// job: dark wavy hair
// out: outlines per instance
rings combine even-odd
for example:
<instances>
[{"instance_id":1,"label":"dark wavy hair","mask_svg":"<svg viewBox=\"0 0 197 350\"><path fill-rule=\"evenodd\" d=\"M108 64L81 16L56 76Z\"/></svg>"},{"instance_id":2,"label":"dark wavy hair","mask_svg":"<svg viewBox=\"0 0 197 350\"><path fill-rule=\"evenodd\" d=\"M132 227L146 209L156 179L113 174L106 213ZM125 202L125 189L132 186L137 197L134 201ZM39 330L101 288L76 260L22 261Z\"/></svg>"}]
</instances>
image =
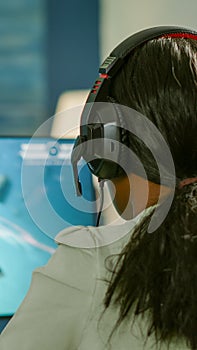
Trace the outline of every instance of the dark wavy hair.
<instances>
[{"instance_id":1,"label":"dark wavy hair","mask_svg":"<svg viewBox=\"0 0 197 350\"><path fill-rule=\"evenodd\" d=\"M114 331L124 319L129 317L132 323L136 316L148 313L149 317L149 323L147 335L154 334L158 343L166 342L170 344L176 338L181 339L186 342L191 349L197 349L197 219L197 182L181 188L176 188L172 204L169 212L163 223L151 234L146 233L153 211L143 218L135 228L130 241L114 261L114 257L107 257L113 261L114 266L112 274L104 300L106 310L112 303L119 307L119 318L115 324ZM111 96L122 105L130 107L143 114L154 123L165 139L171 151L175 167L177 180L197 176L197 41L183 38L159 38L148 42L135 50L114 80L111 87ZM159 174L155 169L155 163L149 160L150 152L143 152L142 144L135 138L132 142L132 148L138 153L147 172L147 176L150 181L160 184Z\"/></svg>"}]
</instances>

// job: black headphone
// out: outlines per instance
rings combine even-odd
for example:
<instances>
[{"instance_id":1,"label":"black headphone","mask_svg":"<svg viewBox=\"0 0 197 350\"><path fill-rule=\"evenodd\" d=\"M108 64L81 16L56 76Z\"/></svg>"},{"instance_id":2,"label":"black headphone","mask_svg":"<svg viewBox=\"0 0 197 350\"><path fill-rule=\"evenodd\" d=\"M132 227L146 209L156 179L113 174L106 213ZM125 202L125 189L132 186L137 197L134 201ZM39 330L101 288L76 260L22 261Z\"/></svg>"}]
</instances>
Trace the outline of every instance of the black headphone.
<instances>
[{"instance_id":1,"label":"black headphone","mask_svg":"<svg viewBox=\"0 0 197 350\"><path fill-rule=\"evenodd\" d=\"M110 98L110 85L114 77L117 73L133 50L142 44L150 40L165 36L185 38L188 38L197 40L197 32L176 26L159 26L140 31L129 37L117 46L111 53L99 68L99 76L95 82L89 94L81 116L80 129L80 133L75 142L72 152L71 158L77 195L81 195L82 192L78 174L77 164L81 157L85 160L93 174L97 176L100 180L105 179L111 179L123 175L123 168L119 164L124 164L125 158L124 145L127 145L127 132L125 128L124 118L120 109L114 100ZM99 108L95 107L99 104Z\"/></svg>"}]
</instances>

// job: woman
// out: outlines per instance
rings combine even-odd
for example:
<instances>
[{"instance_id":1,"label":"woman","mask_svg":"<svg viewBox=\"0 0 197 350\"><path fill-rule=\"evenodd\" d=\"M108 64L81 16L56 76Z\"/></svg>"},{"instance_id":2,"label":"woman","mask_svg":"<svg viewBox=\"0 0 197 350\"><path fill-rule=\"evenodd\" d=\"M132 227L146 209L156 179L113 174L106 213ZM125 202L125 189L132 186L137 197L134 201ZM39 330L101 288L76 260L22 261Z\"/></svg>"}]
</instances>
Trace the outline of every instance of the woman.
<instances>
[{"instance_id":1,"label":"woman","mask_svg":"<svg viewBox=\"0 0 197 350\"><path fill-rule=\"evenodd\" d=\"M151 154L137 137L130 135L129 146L140 159L146 171L147 180L135 173L111 179L116 191L114 203L120 215L124 215L126 207L133 206L136 219L127 213L127 220L122 226L84 227L70 228L60 233L56 239L59 245L57 251L46 266L35 271L29 292L23 303L1 336L0 348L3 350L62 349L98 350L111 349L167 349L169 344L169 349L197 349L197 305L196 301L197 289L197 260L196 256L197 246L196 223L197 201L197 41L193 38L175 38L170 35L148 41L136 48L116 75L110 89L110 97L121 105L130 107L148 118L158 129L166 141L172 154L176 172L177 183L171 207L165 219L155 231L148 235L148 227L162 188L163 198L163 205L173 189L160 183L160 178L157 166ZM78 248L71 242L73 237L79 243L82 236L92 248ZM121 238L110 240L114 243L107 243L106 238L121 231ZM147 202L143 198L143 188L148 188L149 192ZM130 182L132 186L130 197Z\"/></svg>"}]
</instances>

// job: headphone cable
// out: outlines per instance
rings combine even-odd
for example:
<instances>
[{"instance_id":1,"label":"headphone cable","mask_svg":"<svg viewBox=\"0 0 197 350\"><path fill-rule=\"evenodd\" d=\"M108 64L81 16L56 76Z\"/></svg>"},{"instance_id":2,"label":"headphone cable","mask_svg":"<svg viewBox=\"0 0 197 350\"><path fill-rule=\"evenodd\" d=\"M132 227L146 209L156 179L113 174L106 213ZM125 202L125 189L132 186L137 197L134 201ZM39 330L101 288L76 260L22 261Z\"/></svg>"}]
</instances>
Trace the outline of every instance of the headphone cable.
<instances>
[{"instance_id":1,"label":"headphone cable","mask_svg":"<svg viewBox=\"0 0 197 350\"><path fill-rule=\"evenodd\" d=\"M99 186L100 192L100 205L97 217L96 226L97 228L99 225L100 220L103 207L104 199L104 184L105 180L98 179Z\"/></svg>"}]
</instances>

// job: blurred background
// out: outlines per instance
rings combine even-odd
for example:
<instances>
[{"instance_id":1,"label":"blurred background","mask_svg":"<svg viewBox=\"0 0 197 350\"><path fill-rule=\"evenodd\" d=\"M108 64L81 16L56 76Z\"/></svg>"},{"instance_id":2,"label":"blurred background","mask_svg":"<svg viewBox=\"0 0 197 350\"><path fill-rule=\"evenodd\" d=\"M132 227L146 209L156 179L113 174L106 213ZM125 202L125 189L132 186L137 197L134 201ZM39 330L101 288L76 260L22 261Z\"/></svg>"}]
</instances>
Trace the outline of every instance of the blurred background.
<instances>
[{"instance_id":1,"label":"blurred background","mask_svg":"<svg viewBox=\"0 0 197 350\"><path fill-rule=\"evenodd\" d=\"M76 0L69 1L61 0L9 0L5 1L1 0L0 5L0 134L32 134L40 124L54 114L58 98L62 91L68 90L88 88L90 87L98 67L99 57L98 30L99 10L98 1L86 0L82 1Z\"/></svg>"},{"instance_id":2,"label":"blurred background","mask_svg":"<svg viewBox=\"0 0 197 350\"><path fill-rule=\"evenodd\" d=\"M191 0L187 3L181 0L167 0L163 1L153 0L146 1L126 0L74 0L70 1L64 0L24 0L6 1L0 0L0 135L31 135L41 123L53 115L57 109L59 98L61 96L61 110L65 106L62 94L69 92L69 96L64 94L66 103L78 104L86 98L86 92L91 86L97 74L99 64L115 45L127 36L139 30L149 26L162 25L180 25L197 29L196 15L197 11L197 0Z\"/></svg>"}]
</instances>

